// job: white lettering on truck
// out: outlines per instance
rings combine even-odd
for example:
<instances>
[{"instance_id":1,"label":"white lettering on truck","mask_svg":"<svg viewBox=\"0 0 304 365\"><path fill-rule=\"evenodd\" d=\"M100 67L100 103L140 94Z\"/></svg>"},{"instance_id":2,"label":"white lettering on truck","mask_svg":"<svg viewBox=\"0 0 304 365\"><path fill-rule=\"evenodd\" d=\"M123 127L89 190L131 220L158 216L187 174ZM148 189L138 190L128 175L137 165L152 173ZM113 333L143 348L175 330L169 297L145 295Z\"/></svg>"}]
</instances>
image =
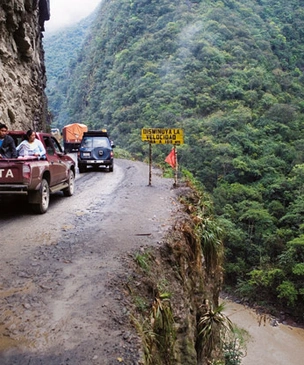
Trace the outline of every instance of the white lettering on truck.
<instances>
[{"instance_id":1,"label":"white lettering on truck","mask_svg":"<svg viewBox=\"0 0 304 365\"><path fill-rule=\"evenodd\" d=\"M14 178L14 177L13 173L11 169L6 170L4 169L0 169L0 178L4 177L6 178L11 177L9 178Z\"/></svg>"}]
</instances>

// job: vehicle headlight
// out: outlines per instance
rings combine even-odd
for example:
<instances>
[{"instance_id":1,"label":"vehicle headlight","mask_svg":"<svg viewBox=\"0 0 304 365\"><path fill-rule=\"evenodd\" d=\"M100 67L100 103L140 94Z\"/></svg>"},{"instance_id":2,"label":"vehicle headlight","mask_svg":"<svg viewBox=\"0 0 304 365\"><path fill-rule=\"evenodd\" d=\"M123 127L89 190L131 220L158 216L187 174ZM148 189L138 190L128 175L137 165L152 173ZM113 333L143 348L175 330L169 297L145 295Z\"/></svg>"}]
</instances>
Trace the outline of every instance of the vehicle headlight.
<instances>
[{"instance_id":1,"label":"vehicle headlight","mask_svg":"<svg viewBox=\"0 0 304 365\"><path fill-rule=\"evenodd\" d=\"M83 152L83 157L90 157L91 153L90 155L90 152Z\"/></svg>"}]
</instances>

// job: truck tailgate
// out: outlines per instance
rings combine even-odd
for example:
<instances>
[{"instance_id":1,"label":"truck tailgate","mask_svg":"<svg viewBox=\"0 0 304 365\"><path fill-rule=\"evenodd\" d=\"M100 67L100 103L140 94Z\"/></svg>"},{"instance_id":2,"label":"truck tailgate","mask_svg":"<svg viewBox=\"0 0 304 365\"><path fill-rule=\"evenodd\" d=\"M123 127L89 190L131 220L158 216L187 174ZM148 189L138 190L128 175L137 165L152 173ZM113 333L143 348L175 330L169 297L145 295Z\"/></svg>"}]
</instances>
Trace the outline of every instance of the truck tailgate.
<instances>
[{"instance_id":1,"label":"truck tailgate","mask_svg":"<svg viewBox=\"0 0 304 365\"><path fill-rule=\"evenodd\" d=\"M23 181L23 162L11 161L1 161L0 164L0 184L11 184L22 183Z\"/></svg>"}]
</instances>

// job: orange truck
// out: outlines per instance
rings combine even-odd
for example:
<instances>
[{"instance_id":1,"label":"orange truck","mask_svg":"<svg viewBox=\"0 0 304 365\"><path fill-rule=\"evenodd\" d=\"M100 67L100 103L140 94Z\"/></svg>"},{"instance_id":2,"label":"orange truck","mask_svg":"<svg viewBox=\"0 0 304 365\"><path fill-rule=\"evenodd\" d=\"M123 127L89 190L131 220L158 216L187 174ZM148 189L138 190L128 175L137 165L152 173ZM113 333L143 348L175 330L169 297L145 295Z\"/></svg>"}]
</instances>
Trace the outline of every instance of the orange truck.
<instances>
[{"instance_id":1,"label":"orange truck","mask_svg":"<svg viewBox=\"0 0 304 365\"><path fill-rule=\"evenodd\" d=\"M64 149L65 153L78 152L83 136L84 132L88 131L88 127L84 124L78 123L72 123L74 124L70 124L63 127L62 132Z\"/></svg>"}]
</instances>

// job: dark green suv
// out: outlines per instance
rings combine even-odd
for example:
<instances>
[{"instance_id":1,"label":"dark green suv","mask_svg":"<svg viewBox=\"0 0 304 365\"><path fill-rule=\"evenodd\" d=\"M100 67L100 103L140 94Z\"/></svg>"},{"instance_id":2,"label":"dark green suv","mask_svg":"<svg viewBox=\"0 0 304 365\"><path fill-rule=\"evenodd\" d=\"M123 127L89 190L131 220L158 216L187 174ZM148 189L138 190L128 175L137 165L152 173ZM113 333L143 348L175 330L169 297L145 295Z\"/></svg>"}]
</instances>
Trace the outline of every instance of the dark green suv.
<instances>
[{"instance_id":1,"label":"dark green suv","mask_svg":"<svg viewBox=\"0 0 304 365\"><path fill-rule=\"evenodd\" d=\"M103 130L99 131L88 131L83 134L83 139L82 139L78 154L78 164L79 172L82 173L86 171L88 167L98 168L102 167L107 169L108 171L113 172L114 166L114 157L113 148L116 146L110 140L107 131Z\"/></svg>"}]
</instances>

